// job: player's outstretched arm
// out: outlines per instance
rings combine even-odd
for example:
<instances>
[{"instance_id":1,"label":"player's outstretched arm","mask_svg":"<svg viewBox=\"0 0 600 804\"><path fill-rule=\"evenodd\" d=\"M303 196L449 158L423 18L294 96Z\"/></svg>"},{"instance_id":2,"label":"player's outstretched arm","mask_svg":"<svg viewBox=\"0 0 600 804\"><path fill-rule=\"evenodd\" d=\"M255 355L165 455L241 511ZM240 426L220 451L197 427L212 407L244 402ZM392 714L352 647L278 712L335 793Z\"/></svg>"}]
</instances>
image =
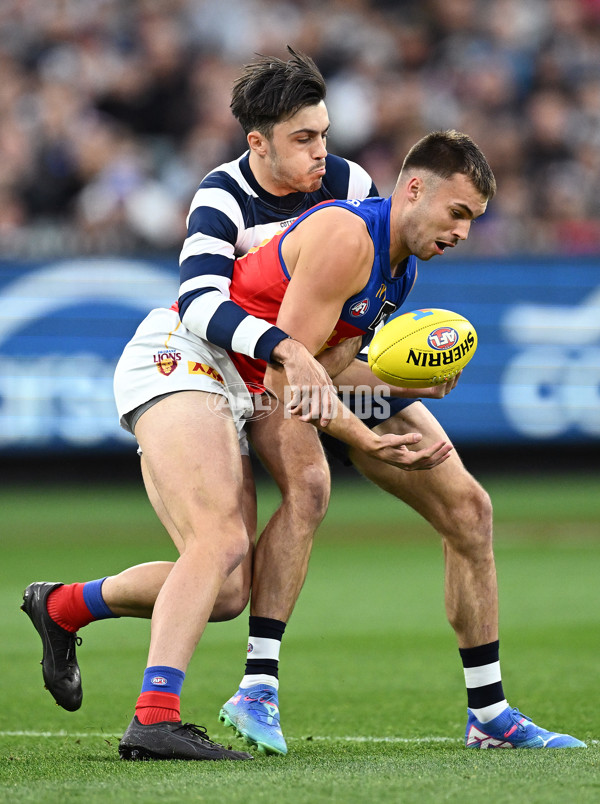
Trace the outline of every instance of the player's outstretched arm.
<instances>
[{"instance_id":1,"label":"player's outstretched arm","mask_svg":"<svg viewBox=\"0 0 600 804\"><path fill-rule=\"evenodd\" d=\"M445 441L439 441L425 449L420 450L413 447L422 439L421 433L411 433L402 435L390 434L379 435L371 430L338 399L333 418L327 427L322 427L307 413L296 414L301 420L313 423L323 431L374 458L406 470L415 470L430 469L445 461L453 449L453 445ZM287 407L288 413L292 413L292 402Z\"/></svg>"},{"instance_id":2,"label":"player's outstretched arm","mask_svg":"<svg viewBox=\"0 0 600 804\"><path fill-rule=\"evenodd\" d=\"M408 445L419 443L422 437L418 432L403 435L386 434L380 437L380 442L371 454L374 458L409 471L431 469L446 461L453 449L452 444L442 441L437 442L426 449L409 449Z\"/></svg>"}]
</instances>

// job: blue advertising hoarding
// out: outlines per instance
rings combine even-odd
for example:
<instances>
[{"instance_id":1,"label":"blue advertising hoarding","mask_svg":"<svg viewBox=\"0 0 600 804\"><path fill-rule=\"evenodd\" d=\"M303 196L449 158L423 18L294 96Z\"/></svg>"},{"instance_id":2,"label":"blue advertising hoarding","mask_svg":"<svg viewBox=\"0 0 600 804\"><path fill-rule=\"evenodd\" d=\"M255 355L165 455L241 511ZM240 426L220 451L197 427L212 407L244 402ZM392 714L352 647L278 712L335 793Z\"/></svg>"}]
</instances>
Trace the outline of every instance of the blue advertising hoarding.
<instances>
[{"instance_id":1,"label":"blue advertising hoarding","mask_svg":"<svg viewBox=\"0 0 600 804\"><path fill-rule=\"evenodd\" d=\"M600 259L563 261L521 259L462 261L443 258L420 264L417 283L401 312L424 307L441 307L465 314L478 331L479 348L456 388L446 399L427 403L457 445L583 443L600 442ZM176 259L81 258L47 263L0 262L0 347L3 353L0 374L0 455L40 451L109 451L130 449L134 440L118 426L112 390L112 373L123 347L147 312L155 306L169 306L177 296L178 274Z\"/></svg>"},{"instance_id":2,"label":"blue advertising hoarding","mask_svg":"<svg viewBox=\"0 0 600 804\"><path fill-rule=\"evenodd\" d=\"M452 394L443 400L427 403L456 442L475 444L557 443L587 444L600 439L600 260L554 260L526 259L444 262L440 260L420 265L418 280L407 304L416 307L427 306L448 308L466 316L476 328L479 339L478 349Z\"/></svg>"},{"instance_id":3,"label":"blue advertising hoarding","mask_svg":"<svg viewBox=\"0 0 600 804\"><path fill-rule=\"evenodd\" d=\"M0 454L22 451L109 450L131 447L135 442L118 424L113 394L113 372L123 348L146 313L155 306L168 306L176 299L178 290L178 268L176 258L172 263L114 258L92 259L83 258L50 263L0 264L0 347L4 356L0 373Z\"/></svg>"}]
</instances>

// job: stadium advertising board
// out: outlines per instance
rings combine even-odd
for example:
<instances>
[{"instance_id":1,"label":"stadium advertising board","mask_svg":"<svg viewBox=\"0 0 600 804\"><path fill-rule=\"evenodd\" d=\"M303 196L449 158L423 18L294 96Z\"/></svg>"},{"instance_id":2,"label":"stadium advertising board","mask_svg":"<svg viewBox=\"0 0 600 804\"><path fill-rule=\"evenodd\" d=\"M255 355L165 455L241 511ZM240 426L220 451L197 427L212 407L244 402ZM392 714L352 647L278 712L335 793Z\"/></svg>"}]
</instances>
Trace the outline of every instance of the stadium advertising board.
<instances>
[{"instance_id":1,"label":"stadium advertising board","mask_svg":"<svg viewBox=\"0 0 600 804\"><path fill-rule=\"evenodd\" d=\"M3 357L0 379L0 453L28 450L109 450L132 445L132 437L118 426L113 394L113 372L122 349L146 313L155 306L168 306L177 298L178 272L176 260L171 264L115 258L82 259L42 264L0 264L0 347Z\"/></svg>"},{"instance_id":2,"label":"stadium advertising board","mask_svg":"<svg viewBox=\"0 0 600 804\"><path fill-rule=\"evenodd\" d=\"M600 261L499 260L465 261L442 259L420 264L418 281L402 312L421 307L441 307L464 314L477 328L480 343L456 390L446 399L427 403L457 444L584 443L600 439ZM177 296L177 261L114 258L83 258L49 263L0 263L0 347L3 355L0 376L0 454L31 451L115 451L131 448L133 438L118 427L112 388L113 370L123 347L147 311L157 306L169 306Z\"/></svg>"}]
</instances>

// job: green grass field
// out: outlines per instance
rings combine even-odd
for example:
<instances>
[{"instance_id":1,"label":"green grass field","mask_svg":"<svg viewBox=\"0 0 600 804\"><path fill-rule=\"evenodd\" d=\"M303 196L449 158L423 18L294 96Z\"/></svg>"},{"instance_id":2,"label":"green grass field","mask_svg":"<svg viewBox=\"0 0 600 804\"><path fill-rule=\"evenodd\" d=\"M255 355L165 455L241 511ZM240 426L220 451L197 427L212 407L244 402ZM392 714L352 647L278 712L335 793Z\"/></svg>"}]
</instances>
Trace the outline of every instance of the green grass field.
<instances>
[{"instance_id":1,"label":"green grass field","mask_svg":"<svg viewBox=\"0 0 600 804\"><path fill-rule=\"evenodd\" d=\"M416 515L366 483L335 484L332 505L315 543L308 579L284 640L280 664L282 722L291 753L285 758L259 757L252 763L119 762L116 744L131 716L145 663L149 623L125 619L96 623L81 631L84 642L78 652L84 683L84 704L76 714L59 709L42 686L40 640L19 607L23 588L32 580L85 580L116 572L128 565L174 555L139 487L3 489L0 493L3 538L0 576L2 704L0 719L0 802L206 802L218 804L289 804L478 801L487 795L497 802L600 802L600 724L598 714L598 651L600 644L600 476L486 481L496 509L496 551L501 590L501 653L505 690L511 702L546 727L567 731L589 742L587 751L465 751L462 741L466 714L466 694L455 640L444 616L441 551L435 534ZM231 735L217 720L219 707L235 690L244 668L247 616L233 622L210 625L188 672L182 702L184 718L206 725L212 738L228 743ZM269 488L260 489L262 521L277 503Z\"/></svg>"}]
</instances>

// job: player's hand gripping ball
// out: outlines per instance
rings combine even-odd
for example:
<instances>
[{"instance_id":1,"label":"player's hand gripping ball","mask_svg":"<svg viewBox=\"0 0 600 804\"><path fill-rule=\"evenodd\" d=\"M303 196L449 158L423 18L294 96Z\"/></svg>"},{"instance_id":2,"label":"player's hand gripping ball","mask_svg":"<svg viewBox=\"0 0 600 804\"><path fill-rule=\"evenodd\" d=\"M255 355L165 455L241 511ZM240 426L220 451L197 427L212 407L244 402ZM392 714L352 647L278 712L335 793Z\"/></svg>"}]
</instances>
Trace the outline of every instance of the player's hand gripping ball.
<instances>
[{"instance_id":1,"label":"player's hand gripping ball","mask_svg":"<svg viewBox=\"0 0 600 804\"><path fill-rule=\"evenodd\" d=\"M370 344L368 352L368 364L375 375L390 385L413 388L430 387L447 382L467 365L475 353L478 341L476 332L472 324L461 315L447 310L433 308L412 311L393 318L376 333Z\"/></svg>"}]
</instances>

